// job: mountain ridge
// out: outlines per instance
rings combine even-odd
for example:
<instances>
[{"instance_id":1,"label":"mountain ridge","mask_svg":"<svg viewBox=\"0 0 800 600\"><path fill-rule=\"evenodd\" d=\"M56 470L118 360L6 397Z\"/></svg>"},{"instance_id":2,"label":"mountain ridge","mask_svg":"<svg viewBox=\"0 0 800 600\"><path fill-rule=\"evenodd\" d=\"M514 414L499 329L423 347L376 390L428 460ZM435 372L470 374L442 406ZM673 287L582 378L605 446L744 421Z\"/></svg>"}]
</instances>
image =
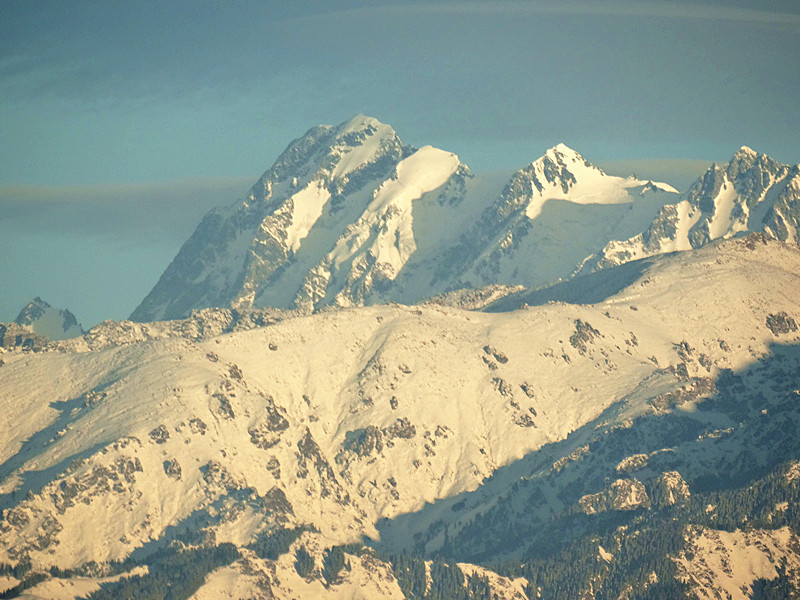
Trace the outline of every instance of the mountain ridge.
<instances>
[{"instance_id":1,"label":"mountain ridge","mask_svg":"<svg viewBox=\"0 0 800 600\"><path fill-rule=\"evenodd\" d=\"M477 177L451 153L426 146L418 149L404 144L391 127L362 114L338 126L317 126L293 142L242 201L209 212L151 292L130 316L136 322L184 317L191 309L216 306L289 308L308 312L327 306L349 306L395 301L410 303L460 287L494 284L540 285L571 274L577 264L608 241L609 235L634 233L676 190L669 185L607 175L565 144L558 144L503 183ZM536 240L540 232L550 232L567 221L576 225L561 232L560 247L549 251ZM531 265L520 270L519 259L508 256L519 248L518 254L543 253L540 269ZM588 240L562 258L566 236L572 241ZM567 202L566 209L553 208L557 202ZM630 205L636 208L631 216L623 210ZM574 204L586 207L582 212L572 210Z\"/></svg>"},{"instance_id":2,"label":"mountain ridge","mask_svg":"<svg viewBox=\"0 0 800 600\"><path fill-rule=\"evenodd\" d=\"M475 175L452 153L429 146L408 147L389 125L359 114L338 126L316 126L292 142L243 199L209 212L128 322L106 321L73 338L49 340L14 323L0 327L0 596L34 598L232 598L268 600L356 598L566 600L789 597L800 589L800 451L797 444L800 361L800 170L742 146L726 164L713 164L683 196L666 184L608 175L562 143L504 178ZM38 298L23 318L33 323L51 308Z\"/></svg>"},{"instance_id":3,"label":"mountain ridge","mask_svg":"<svg viewBox=\"0 0 800 600\"><path fill-rule=\"evenodd\" d=\"M611 240L600 252L588 257L576 272L580 273L594 270L663 252L682 251L697 248L715 239L731 237L754 231L763 231L777 239L795 244L800 243L800 165L784 165L743 145L725 165L715 163L694 183L679 202L665 205L646 230L626 240Z\"/></svg>"},{"instance_id":4,"label":"mountain ridge","mask_svg":"<svg viewBox=\"0 0 800 600\"><path fill-rule=\"evenodd\" d=\"M322 576L331 548L360 542L362 534L433 561L439 551L449 564L482 563L481 549L500 557L515 553L496 545L517 537L492 534L478 545L480 530L497 533L504 523L523 534L552 518L600 523L610 518L660 518L661 510L682 510L683 480L691 497L703 498L702 478L739 472L743 463L771 468L776 460L797 461L785 439L796 381L786 376L798 363L798 296L782 292L800 286L800 249L757 234L743 239L719 240L695 251L648 258L640 273L596 304L549 303L497 313L478 313L437 305L355 307L306 315L252 312L252 326L231 327L232 309L209 309L182 323L103 324L81 338L56 342L44 352L3 352L0 392L6 411L0 460L0 562L14 565L29 560L37 573L57 566L50 583L72 580L69 568L86 575L86 564L133 558L126 568L148 564L156 571L158 549L190 557L206 548L233 548L229 565L208 568L208 596L224 576L249 587L240 597L320 597L334 597L348 588ZM401 565L348 548L353 574L365 585L406 585ZM306 526L278 555L265 554L256 540ZM527 578L513 592L534 597L535 577L502 571L496 584ZM776 562L790 543L775 533ZM599 544L616 560L621 550L604 540ZM118 584L91 576L96 588ZM130 586L148 581L142 573L130 577ZM710 531L690 538L700 546Z\"/></svg>"}]
</instances>

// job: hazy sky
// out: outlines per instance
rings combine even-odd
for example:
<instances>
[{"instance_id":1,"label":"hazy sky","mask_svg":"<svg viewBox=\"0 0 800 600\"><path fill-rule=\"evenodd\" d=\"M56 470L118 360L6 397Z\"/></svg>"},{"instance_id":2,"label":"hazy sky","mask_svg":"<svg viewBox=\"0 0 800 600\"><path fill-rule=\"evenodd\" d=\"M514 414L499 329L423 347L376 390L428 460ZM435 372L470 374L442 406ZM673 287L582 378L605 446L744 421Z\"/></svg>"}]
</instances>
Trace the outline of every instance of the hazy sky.
<instances>
[{"instance_id":1,"label":"hazy sky","mask_svg":"<svg viewBox=\"0 0 800 600\"><path fill-rule=\"evenodd\" d=\"M118 2L3 0L0 4L0 321L12 320L25 302L35 295L72 310L87 327L105 318L124 319L147 293L209 206L235 201L291 141L318 123L338 123L362 111L392 125L404 141L416 145L430 144L455 152L475 171L522 167L560 141L612 172L664 179L682 188L713 160L726 161L743 143L787 163L800 162L800 4L796 0L761 2L510 1L370 2L325 1L249 2Z\"/></svg>"}]
</instances>

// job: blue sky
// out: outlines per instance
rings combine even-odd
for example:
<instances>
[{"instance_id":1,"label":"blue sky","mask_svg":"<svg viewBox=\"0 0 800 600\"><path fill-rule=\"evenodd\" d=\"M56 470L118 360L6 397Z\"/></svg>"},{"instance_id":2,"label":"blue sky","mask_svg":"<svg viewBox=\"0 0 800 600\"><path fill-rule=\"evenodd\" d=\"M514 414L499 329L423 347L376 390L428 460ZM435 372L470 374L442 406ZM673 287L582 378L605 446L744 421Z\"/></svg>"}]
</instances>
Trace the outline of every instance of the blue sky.
<instances>
[{"instance_id":1,"label":"blue sky","mask_svg":"<svg viewBox=\"0 0 800 600\"><path fill-rule=\"evenodd\" d=\"M521 167L561 141L609 171L664 179L682 188L714 160L726 161L743 143L787 163L800 162L800 5L795 1L749 2L598 1L282 2L52 2L6 0L0 4L0 282L0 321L9 320L35 294L74 311L84 325L126 317L146 294L208 207L233 201L244 192L290 142L317 123L338 123L361 111L393 125L403 140L414 145L430 144L453 151L476 172Z\"/></svg>"}]
</instances>

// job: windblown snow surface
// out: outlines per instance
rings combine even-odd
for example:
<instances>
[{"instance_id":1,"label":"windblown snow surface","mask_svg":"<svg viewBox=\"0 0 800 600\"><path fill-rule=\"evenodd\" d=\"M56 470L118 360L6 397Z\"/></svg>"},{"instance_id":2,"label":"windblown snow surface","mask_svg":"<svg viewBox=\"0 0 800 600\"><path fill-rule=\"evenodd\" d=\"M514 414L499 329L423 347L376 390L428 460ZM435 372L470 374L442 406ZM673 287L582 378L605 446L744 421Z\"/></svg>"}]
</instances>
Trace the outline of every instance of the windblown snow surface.
<instances>
[{"instance_id":1,"label":"windblown snow surface","mask_svg":"<svg viewBox=\"0 0 800 600\"><path fill-rule=\"evenodd\" d=\"M54 343L44 352L4 351L0 356L0 503L0 563L30 562L34 570L79 569L80 575L51 573L24 593L37 598L75 598L99 588L105 574L84 567L151 553L174 542L188 547L232 543L240 550L233 563L209 571L194 598L403 598L392 566L377 555L345 550L348 567L333 584L322 577L326 548L365 540L383 550L434 553L463 538L462 571L484 573L498 598L530 598L526 581L494 573L480 561L481 542L470 533L481 516L504 509L502 522L522 532L576 511L589 515L611 510L650 510L656 482L669 498L684 498L698 481L743 443L751 444L753 464L771 464L774 452L752 443L753 421L742 412L739 422L722 408L702 409L722 373L742 374L771 358L778 346L789 349L780 356L797 387L796 320L800 318L800 253L797 248L759 236L711 244L693 252L655 257L639 265L636 277L615 278L615 268L593 275L592 286L572 290L571 302L530 300L499 312L473 312L439 304L356 307L303 316L282 313L237 327L229 310L210 310L184 321L142 324L106 322L80 338ZM709 531L686 531L703 563L676 556L688 579L700 586L727 591L773 573L783 555L796 567L794 538L781 532L719 535ZM414 182L398 191L388 182L371 201L374 215L394 205L393 235L402 239L409 205L458 167L453 155L422 149L437 166L419 177L413 154L399 163L397 184ZM668 440L651 429L641 446L619 447L608 457L592 448L610 431L646 431L658 415L676 415L692 435ZM258 556L252 548L259 535L302 525L309 528L275 560ZM792 381L770 380L752 411L771 424L773 392ZM712 548L716 535L724 541L728 571L723 572ZM390 242L386 261L397 266L404 256ZM744 548L762 534L769 551ZM304 552L311 556L311 570L301 572L297 563ZM599 555L606 565L618 553L605 546ZM514 556L521 546L505 546L496 556ZM380 235L371 241L383 251ZM591 291L592 303L580 302Z\"/></svg>"}]
</instances>

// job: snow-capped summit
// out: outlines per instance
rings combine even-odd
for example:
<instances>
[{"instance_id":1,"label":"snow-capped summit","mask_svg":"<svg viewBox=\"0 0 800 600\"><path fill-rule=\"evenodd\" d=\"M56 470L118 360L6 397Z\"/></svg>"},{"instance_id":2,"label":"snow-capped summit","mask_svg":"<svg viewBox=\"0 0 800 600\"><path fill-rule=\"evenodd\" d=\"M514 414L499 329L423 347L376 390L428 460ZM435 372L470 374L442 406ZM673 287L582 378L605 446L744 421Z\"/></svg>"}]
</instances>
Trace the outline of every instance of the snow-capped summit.
<instances>
[{"instance_id":1,"label":"snow-capped summit","mask_svg":"<svg viewBox=\"0 0 800 600\"><path fill-rule=\"evenodd\" d=\"M134 312L131 319L142 321L173 318L184 315L194 308L221 306L244 307L254 305L259 297L263 305L290 306L306 274L323 252L329 251L348 225L359 218L380 184L392 177L398 164L416 150L402 143L391 127L369 117L360 115L336 127L324 125L315 127L289 145L273 165L250 190L245 199L227 207L213 210L206 216L152 291ZM269 285L282 278L281 285Z\"/></svg>"},{"instance_id":2,"label":"snow-capped summit","mask_svg":"<svg viewBox=\"0 0 800 600\"><path fill-rule=\"evenodd\" d=\"M67 339L83 335L84 331L74 315L68 310L63 310L55 308L37 296L21 310L14 322L31 332L55 340Z\"/></svg>"},{"instance_id":3,"label":"snow-capped summit","mask_svg":"<svg viewBox=\"0 0 800 600\"><path fill-rule=\"evenodd\" d=\"M378 119L359 113L349 120L341 124L337 128L340 135L345 135L349 133L360 132L367 129L381 129L394 133L392 127L379 121Z\"/></svg>"},{"instance_id":4,"label":"snow-capped summit","mask_svg":"<svg viewBox=\"0 0 800 600\"><path fill-rule=\"evenodd\" d=\"M534 162L547 162L551 164L555 163L567 168L576 168L580 169L583 167L596 171L602 172L600 169L593 165L583 157L580 153L563 143L560 143L555 146L547 150L544 155Z\"/></svg>"},{"instance_id":5,"label":"snow-capped summit","mask_svg":"<svg viewBox=\"0 0 800 600\"><path fill-rule=\"evenodd\" d=\"M542 161L546 159L559 163L571 166L584 167L602 173L602 170L593 165L580 154L580 153L563 143L559 143L555 146L548 149L542 157L534 162Z\"/></svg>"},{"instance_id":6,"label":"snow-capped summit","mask_svg":"<svg viewBox=\"0 0 800 600\"><path fill-rule=\"evenodd\" d=\"M537 191L526 209L528 218L535 218L541 211L542 207L547 200L560 199L579 204L610 204L631 202L629 190L639 187L639 193L649 183L649 190L658 190L677 193L675 189L667 184L642 181L633 176L622 178L608 175L574 150L562 143L552 148L522 171L530 180Z\"/></svg>"},{"instance_id":7,"label":"snow-capped summit","mask_svg":"<svg viewBox=\"0 0 800 600\"><path fill-rule=\"evenodd\" d=\"M743 145L726 164L713 164L690 188L679 202L665 205L650 225L636 236L611 242L598 254L585 262L583 270L591 270L665 252L698 248L713 240L762 231L784 242L800 244L800 165L783 165L764 154Z\"/></svg>"},{"instance_id":8,"label":"snow-capped summit","mask_svg":"<svg viewBox=\"0 0 800 600\"><path fill-rule=\"evenodd\" d=\"M410 303L465 285L509 284L538 285L569 275L580 261L612 239L609 235L634 235L675 192L669 185L607 175L565 144L560 144L508 178L476 177L451 153L428 146L419 149L403 144L391 126L361 114L337 126L319 125L291 144L240 203L211 211L131 318L138 321L179 318L195 308L218 307L244 308L269 306L310 311L329 305L349 306L391 301ZM565 230L564 212L569 213Z\"/></svg>"},{"instance_id":9,"label":"snow-capped summit","mask_svg":"<svg viewBox=\"0 0 800 600\"><path fill-rule=\"evenodd\" d=\"M734 155L734 160L738 156L749 156L754 157L758 155L758 153L747 145L742 145L739 149Z\"/></svg>"},{"instance_id":10,"label":"snow-capped summit","mask_svg":"<svg viewBox=\"0 0 800 600\"><path fill-rule=\"evenodd\" d=\"M584 259L618 235L633 235L655 216L660 207L674 198L677 193L671 186L630 177L626 178L608 175L566 145L559 144L525 167L514 173L497 198L464 233L449 258L461 267L451 287L478 287L491 284L537 286L568 277Z\"/></svg>"},{"instance_id":11,"label":"snow-capped summit","mask_svg":"<svg viewBox=\"0 0 800 600\"><path fill-rule=\"evenodd\" d=\"M607 174L564 143L556 145L528 165L506 176L475 176L453 153L427 146L418 149L404 144L392 127L368 116L360 115L336 126L319 125L293 142L241 201L209 212L131 318L140 321L180 318L198 308L223 307L238 309L272 307L310 312L328 306L355 306L389 302L414 303L447 291L493 285L537 287L586 271L663 252L697 248L713 240L750 231L765 231L781 240L799 242L800 167L785 166L743 145L726 165L712 165L681 199L673 186L634 176L620 177Z\"/></svg>"}]
</instances>

